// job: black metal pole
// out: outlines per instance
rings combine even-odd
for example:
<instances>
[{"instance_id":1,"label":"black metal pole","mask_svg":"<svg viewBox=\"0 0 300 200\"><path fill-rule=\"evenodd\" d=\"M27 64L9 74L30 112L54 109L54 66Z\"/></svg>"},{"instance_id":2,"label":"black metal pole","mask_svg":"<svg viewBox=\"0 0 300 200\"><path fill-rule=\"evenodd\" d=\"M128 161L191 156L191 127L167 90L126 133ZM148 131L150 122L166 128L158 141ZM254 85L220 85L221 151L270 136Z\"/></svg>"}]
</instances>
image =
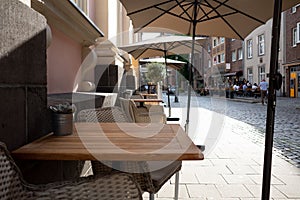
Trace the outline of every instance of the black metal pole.
<instances>
[{"instance_id":1,"label":"black metal pole","mask_svg":"<svg viewBox=\"0 0 300 200\"><path fill-rule=\"evenodd\" d=\"M267 115L266 123L265 146L263 176L262 191L262 195L261 200L268 200L270 197L270 184L271 180L272 158L273 143L274 129L275 116L276 98L276 92L275 88L276 82L276 74L278 70L278 56L279 46L280 30L281 14L282 4L282 0L274 0L273 22L272 31L271 55L270 60L269 84L268 96Z\"/></svg>"},{"instance_id":2,"label":"black metal pole","mask_svg":"<svg viewBox=\"0 0 300 200\"><path fill-rule=\"evenodd\" d=\"M193 31L192 32L192 41L191 58L191 62L189 62L189 69L188 67L189 79L188 95L187 106L187 115L185 127L185 130L188 134L189 126L189 122L190 108L191 96L192 78L192 68L194 65L194 56L195 38L196 33L197 17L197 10L198 0L195 0L194 5L194 11L193 16L194 18L192 24Z\"/></svg>"},{"instance_id":3,"label":"black metal pole","mask_svg":"<svg viewBox=\"0 0 300 200\"><path fill-rule=\"evenodd\" d=\"M170 91L168 77L168 72L167 68L168 70L167 63L167 54L166 45L164 42L164 53L165 63L166 79L167 94L168 104L168 114L169 116L167 117L171 117L171 112L170 97Z\"/></svg>"}]
</instances>

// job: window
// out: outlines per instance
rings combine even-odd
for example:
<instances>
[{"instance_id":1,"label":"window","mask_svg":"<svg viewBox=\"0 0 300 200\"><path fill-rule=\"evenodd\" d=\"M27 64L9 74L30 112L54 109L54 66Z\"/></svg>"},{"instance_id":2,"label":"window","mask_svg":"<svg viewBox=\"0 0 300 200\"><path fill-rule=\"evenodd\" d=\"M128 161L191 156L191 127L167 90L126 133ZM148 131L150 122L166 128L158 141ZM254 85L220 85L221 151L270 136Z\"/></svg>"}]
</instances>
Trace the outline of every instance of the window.
<instances>
[{"instance_id":1,"label":"window","mask_svg":"<svg viewBox=\"0 0 300 200\"><path fill-rule=\"evenodd\" d=\"M297 7L300 6L300 4L297 5L292 7L291 9L291 13L296 13L297 11Z\"/></svg>"},{"instance_id":2,"label":"window","mask_svg":"<svg viewBox=\"0 0 300 200\"><path fill-rule=\"evenodd\" d=\"M218 44L217 38L214 38L213 41L213 47L216 47Z\"/></svg>"},{"instance_id":3,"label":"window","mask_svg":"<svg viewBox=\"0 0 300 200\"><path fill-rule=\"evenodd\" d=\"M208 60L208 68L211 68L211 60Z\"/></svg>"},{"instance_id":4,"label":"window","mask_svg":"<svg viewBox=\"0 0 300 200\"><path fill-rule=\"evenodd\" d=\"M253 69L252 68L248 68L247 71L247 78L250 83L253 83Z\"/></svg>"},{"instance_id":5,"label":"window","mask_svg":"<svg viewBox=\"0 0 300 200\"><path fill-rule=\"evenodd\" d=\"M259 82L260 82L264 79L266 78L265 73L265 66L261 66L260 68L259 66Z\"/></svg>"},{"instance_id":6,"label":"window","mask_svg":"<svg viewBox=\"0 0 300 200\"><path fill-rule=\"evenodd\" d=\"M224 43L225 39L224 37L220 37L219 40L220 40L220 44Z\"/></svg>"},{"instance_id":7,"label":"window","mask_svg":"<svg viewBox=\"0 0 300 200\"><path fill-rule=\"evenodd\" d=\"M232 51L232 62L235 62L236 60L236 51Z\"/></svg>"},{"instance_id":8,"label":"window","mask_svg":"<svg viewBox=\"0 0 300 200\"><path fill-rule=\"evenodd\" d=\"M253 56L253 49L252 44L253 46L253 41L254 40L251 39L247 40L247 58L252 58Z\"/></svg>"},{"instance_id":9,"label":"window","mask_svg":"<svg viewBox=\"0 0 300 200\"><path fill-rule=\"evenodd\" d=\"M223 53L221 54L221 58L220 62L223 63L225 62L225 54Z\"/></svg>"},{"instance_id":10,"label":"window","mask_svg":"<svg viewBox=\"0 0 300 200\"><path fill-rule=\"evenodd\" d=\"M300 43L300 22L298 22L297 25L297 29L296 34L297 36L296 37L297 43Z\"/></svg>"},{"instance_id":11,"label":"window","mask_svg":"<svg viewBox=\"0 0 300 200\"><path fill-rule=\"evenodd\" d=\"M265 51L265 47L264 34L262 34L258 36L258 55L264 55Z\"/></svg>"},{"instance_id":12,"label":"window","mask_svg":"<svg viewBox=\"0 0 300 200\"><path fill-rule=\"evenodd\" d=\"M217 57L217 63L219 64L221 61L221 57L220 53Z\"/></svg>"},{"instance_id":13,"label":"window","mask_svg":"<svg viewBox=\"0 0 300 200\"><path fill-rule=\"evenodd\" d=\"M90 14L88 12L88 1L86 0L72 0L86 15Z\"/></svg>"},{"instance_id":14,"label":"window","mask_svg":"<svg viewBox=\"0 0 300 200\"><path fill-rule=\"evenodd\" d=\"M211 51L211 46L212 45L208 44L207 49L208 53L212 52Z\"/></svg>"},{"instance_id":15,"label":"window","mask_svg":"<svg viewBox=\"0 0 300 200\"><path fill-rule=\"evenodd\" d=\"M297 28L293 28L292 31L292 45L294 48L297 44Z\"/></svg>"},{"instance_id":16,"label":"window","mask_svg":"<svg viewBox=\"0 0 300 200\"><path fill-rule=\"evenodd\" d=\"M238 48L238 60L242 60L243 58L243 52L241 47L239 50Z\"/></svg>"},{"instance_id":17,"label":"window","mask_svg":"<svg viewBox=\"0 0 300 200\"><path fill-rule=\"evenodd\" d=\"M213 63L214 65L217 64L217 56L214 56L213 59Z\"/></svg>"}]
</instances>

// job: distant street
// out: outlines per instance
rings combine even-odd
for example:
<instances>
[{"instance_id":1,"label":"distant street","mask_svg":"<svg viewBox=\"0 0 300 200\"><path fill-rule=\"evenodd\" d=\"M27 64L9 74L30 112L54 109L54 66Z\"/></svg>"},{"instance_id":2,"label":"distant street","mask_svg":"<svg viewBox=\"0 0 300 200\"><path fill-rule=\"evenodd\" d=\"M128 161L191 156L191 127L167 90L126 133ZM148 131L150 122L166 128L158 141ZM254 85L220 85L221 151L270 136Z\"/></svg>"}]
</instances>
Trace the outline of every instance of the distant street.
<instances>
[{"instance_id":1,"label":"distant street","mask_svg":"<svg viewBox=\"0 0 300 200\"><path fill-rule=\"evenodd\" d=\"M243 135L257 143L264 143L265 128L267 112L267 106L260 103L253 103L256 99L227 99L214 96L193 96L191 106L194 107L199 107L220 113L251 125L255 127L255 132L251 131L245 135L245 131L241 131ZM284 97L277 97L276 115L274 131L274 149L289 162L300 168L300 98L297 99ZM171 96L171 107L182 107L186 106L186 95L180 95L178 98L180 103L174 103L174 96Z\"/></svg>"}]
</instances>

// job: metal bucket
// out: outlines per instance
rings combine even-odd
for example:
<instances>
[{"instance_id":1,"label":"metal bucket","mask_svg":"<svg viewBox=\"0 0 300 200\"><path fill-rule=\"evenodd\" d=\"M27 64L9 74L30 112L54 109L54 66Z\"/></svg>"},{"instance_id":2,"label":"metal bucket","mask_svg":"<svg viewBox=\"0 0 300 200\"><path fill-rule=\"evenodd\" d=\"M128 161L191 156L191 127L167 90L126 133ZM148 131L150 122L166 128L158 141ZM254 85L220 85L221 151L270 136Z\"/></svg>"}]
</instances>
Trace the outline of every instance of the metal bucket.
<instances>
[{"instance_id":1,"label":"metal bucket","mask_svg":"<svg viewBox=\"0 0 300 200\"><path fill-rule=\"evenodd\" d=\"M53 113L52 124L54 135L61 136L69 135L72 134L73 128L73 115L71 114L63 114Z\"/></svg>"}]
</instances>

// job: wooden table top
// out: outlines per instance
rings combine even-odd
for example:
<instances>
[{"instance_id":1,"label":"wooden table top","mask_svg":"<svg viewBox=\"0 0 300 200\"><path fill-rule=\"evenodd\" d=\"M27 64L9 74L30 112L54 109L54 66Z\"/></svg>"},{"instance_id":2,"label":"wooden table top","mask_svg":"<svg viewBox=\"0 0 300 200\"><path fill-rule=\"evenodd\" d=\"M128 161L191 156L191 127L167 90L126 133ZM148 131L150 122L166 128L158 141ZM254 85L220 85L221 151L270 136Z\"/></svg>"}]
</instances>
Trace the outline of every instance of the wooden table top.
<instances>
[{"instance_id":1,"label":"wooden table top","mask_svg":"<svg viewBox=\"0 0 300 200\"><path fill-rule=\"evenodd\" d=\"M75 123L74 128L74 134L66 136L55 136L50 134L24 146L12 152L13 157L18 159L33 160L133 160L137 161L166 160L202 160L204 157L202 153L186 134L180 125L174 124L158 124L160 123L150 124L120 123Z\"/></svg>"},{"instance_id":2,"label":"wooden table top","mask_svg":"<svg viewBox=\"0 0 300 200\"><path fill-rule=\"evenodd\" d=\"M135 102L163 102L163 100L161 99L131 99Z\"/></svg>"},{"instance_id":3,"label":"wooden table top","mask_svg":"<svg viewBox=\"0 0 300 200\"><path fill-rule=\"evenodd\" d=\"M159 95L155 94L151 94L145 93L140 93L141 95L147 97L147 96L150 97L157 97Z\"/></svg>"}]
</instances>

